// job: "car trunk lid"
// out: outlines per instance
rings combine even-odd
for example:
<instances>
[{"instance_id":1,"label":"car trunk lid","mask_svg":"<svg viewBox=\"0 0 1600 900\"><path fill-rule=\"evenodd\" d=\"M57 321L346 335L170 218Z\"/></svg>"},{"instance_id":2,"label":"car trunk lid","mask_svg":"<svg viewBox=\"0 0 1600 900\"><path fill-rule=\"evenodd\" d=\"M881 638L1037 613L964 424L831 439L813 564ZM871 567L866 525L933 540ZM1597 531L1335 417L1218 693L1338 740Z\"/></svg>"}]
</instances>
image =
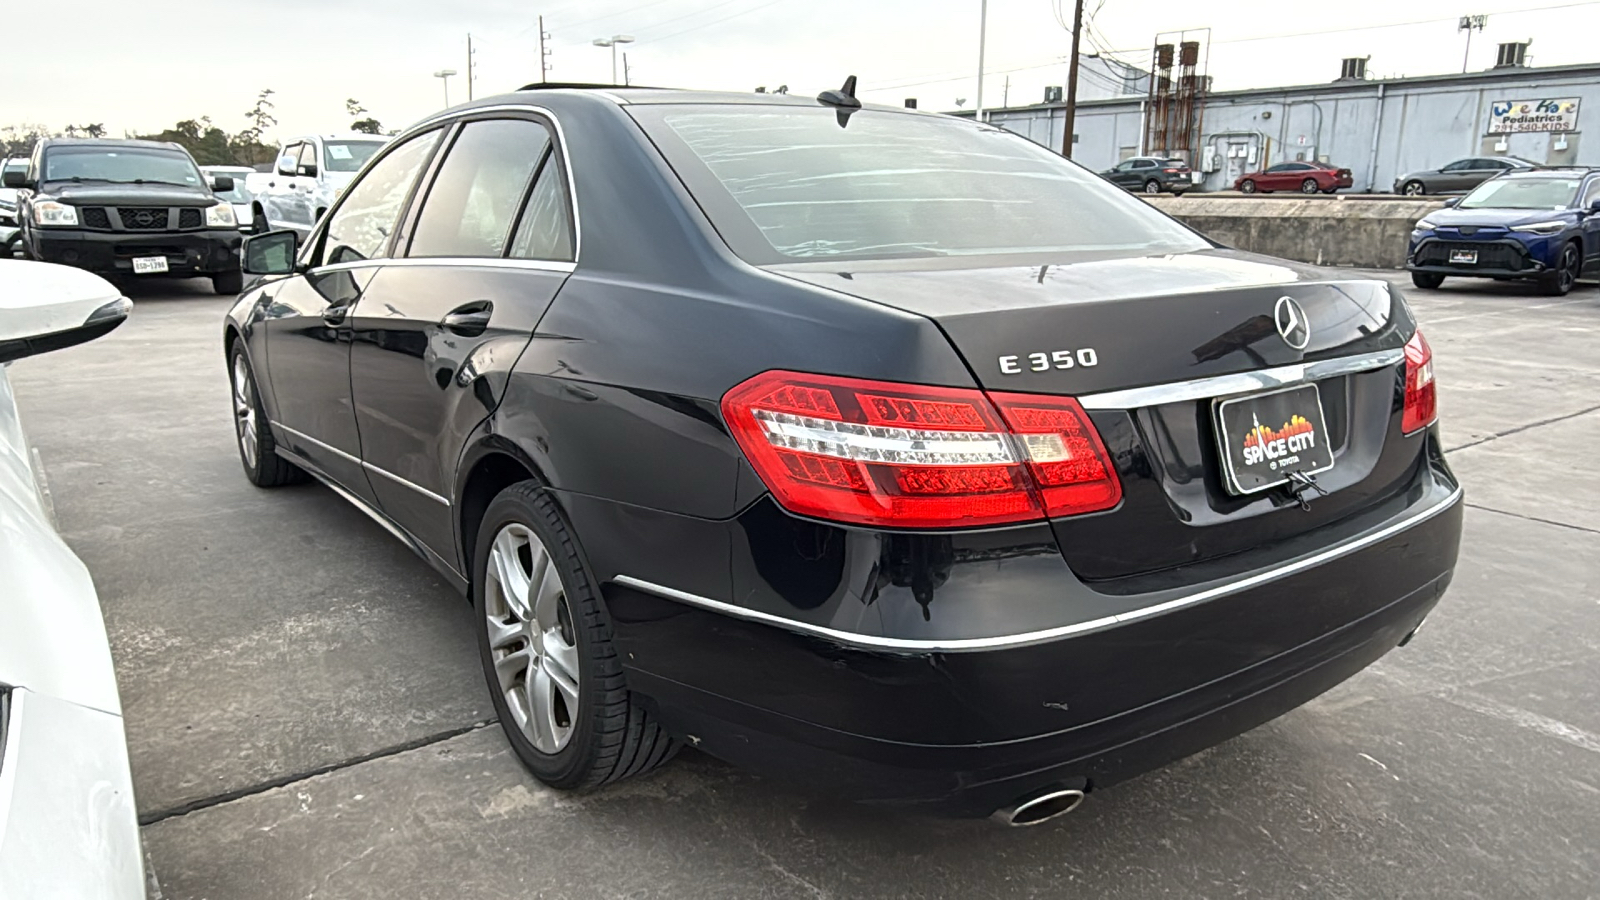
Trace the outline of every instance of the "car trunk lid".
<instances>
[{"instance_id":1,"label":"car trunk lid","mask_svg":"<svg viewBox=\"0 0 1600 900\"><path fill-rule=\"evenodd\" d=\"M1190 567L1196 580L1217 572L1191 568L1311 530L1382 502L1405 488L1421 459L1417 441L1405 446L1397 439L1400 411L1395 398L1403 347L1415 324L1385 282L1328 276L1311 269L1231 251L1218 250L1158 257L1103 258L1059 264L975 266L952 260L785 265L772 268L783 275L930 317L941 326L985 390L1074 396L1087 408L1122 476L1125 501L1109 512L1055 520L1058 538L1077 575L1089 581L1112 581ZM1311 493L1305 510L1286 488L1242 494L1228 487L1215 403L1299 382L1316 383L1334 468L1315 477L1327 496Z\"/></svg>"}]
</instances>

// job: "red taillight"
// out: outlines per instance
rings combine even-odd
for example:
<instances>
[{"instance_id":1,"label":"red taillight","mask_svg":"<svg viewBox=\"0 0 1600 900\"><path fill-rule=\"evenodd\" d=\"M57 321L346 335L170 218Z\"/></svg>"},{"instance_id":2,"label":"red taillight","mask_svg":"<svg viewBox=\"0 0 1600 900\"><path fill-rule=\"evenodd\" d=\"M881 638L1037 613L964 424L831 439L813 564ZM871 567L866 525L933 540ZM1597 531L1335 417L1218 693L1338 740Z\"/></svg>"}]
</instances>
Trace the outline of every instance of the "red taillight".
<instances>
[{"instance_id":1,"label":"red taillight","mask_svg":"<svg viewBox=\"0 0 1600 900\"><path fill-rule=\"evenodd\" d=\"M1183 170L1176 168L1166 168L1162 171L1169 174L1180 174Z\"/></svg>"},{"instance_id":2,"label":"red taillight","mask_svg":"<svg viewBox=\"0 0 1600 900\"><path fill-rule=\"evenodd\" d=\"M1433 371L1431 348L1419 329L1404 346L1405 362L1405 375L1402 425L1403 433L1409 435L1430 425L1437 419L1437 401L1436 384Z\"/></svg>"},{"instance_id":3,"label":"red taillight","mask_svg":"<svg viewBox=\"0 0 1600 900\"><path fill-rule=\"evenodd\" d=\"M797 514L861 524L920 528L1001 524L1108 509L1121 501L1120 483L1097 433L1079 405L1070 398L1009 394L988 396L979 390L929 387L777 371L760 374L732 389L722 400L722 411L739 446L779 503Z\"/></svg>"}]
</instances>

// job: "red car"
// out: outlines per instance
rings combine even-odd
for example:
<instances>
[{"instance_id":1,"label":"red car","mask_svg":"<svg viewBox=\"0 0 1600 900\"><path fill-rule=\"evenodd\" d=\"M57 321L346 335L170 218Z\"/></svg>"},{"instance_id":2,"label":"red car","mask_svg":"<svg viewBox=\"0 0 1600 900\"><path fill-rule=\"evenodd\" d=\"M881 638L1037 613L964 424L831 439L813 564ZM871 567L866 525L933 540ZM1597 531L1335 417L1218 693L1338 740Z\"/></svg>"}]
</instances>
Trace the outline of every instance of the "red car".
<instances>
[{"instance_id":1,"label":"red car","mask_svg":"<svg viewBox=\"0 0 1600 900\"><path fill-rule=\"evenodd\" d=\"M1320 192L1330 194L1341 188L1350 188L1353 184L1352 172L1346 168L1338 168L1324 163L1309 161L1292 161L1274 165L1261 172L1246 173L1238 178L1233 186L1235 190L1245 193L1284 191L1294 190L1308 195Z\"/></svg>"}]
</instances>

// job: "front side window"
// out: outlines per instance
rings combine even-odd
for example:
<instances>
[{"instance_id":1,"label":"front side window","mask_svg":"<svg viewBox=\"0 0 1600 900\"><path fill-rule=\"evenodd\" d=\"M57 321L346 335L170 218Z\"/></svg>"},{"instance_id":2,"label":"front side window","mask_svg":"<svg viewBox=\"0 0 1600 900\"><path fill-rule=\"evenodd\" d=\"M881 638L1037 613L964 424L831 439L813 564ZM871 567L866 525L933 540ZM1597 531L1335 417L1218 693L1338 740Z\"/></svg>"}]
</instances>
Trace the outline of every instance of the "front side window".
<instances>
[{"instance_id":1,"label":"front side window","mask_svg":"<svg viewBox=\"0 0 1600 900\"><path fill-rule=\"evenodd\" d=\"M331 172L356 172L384 146L386 142L379 140L366 141L360 140L330 140L323 143L323 170Z\"/></svg>"},{"instance_id":2,"label":"front side window","mask_svg":"<svg viewBox=\"0 0 1600 900\"><path fill-rule=\"evenodd\" d=\"M449 150L423 202L407 256L416 257L501 257L538 165L544 157L550 141L548 131L536 122L520 119L475 121L465 125Z\"/></svg>"},{"instance_id":3,"label":"front side window","mask_svg":"<svg viewBox=\"0 0 1600 900\"><path fill-rule=\"evenodd\" d=\"M1131 254L1199 250L1210 244L1112 184L1044 147L1006 131L946 117L864 109L844 118L834 109L800 106L714 106L685 104L626 108L662 151L733 251L752 264L838 259L926 258L969 255L1122 250Z\"/></svg>"},{"instance_id":4,"label":"front side window","mask_svg":"<svg viewBox=\"0 0 1600 900\"><path fill-rule=\"evenodd\" d=\"M297 174L305 174L315 170L307 167L315 167L317 163L316 146L314 143L307 143L301 146L297 164Z\"/></svg>"},{"instance_id":5,"label":"front side window","mask_svg":"<svg viewBox=\"0 0 1600 900\"><path fill-rule=\"evenodd\" d=\"M198 186L204 182L198 169L188 155L180 151L153 147L121 147L114 149L91 145L50 147L43 156L43 182L76 181L126 184L153 183Z\"/></svg>"},{"instance_id":6,"label":"front side window","mask_svg":"<svg viewBox=\"0 0 1600 900\"><path fill-rule=\"evenodd\" d=\"M334 264L372 258L382 253L394 231L401 209L439 139L440 131L436 129L410 139L383 158L349 189L329 217L324 246L324 263Z\"/></svg>"},{"instance_id":7,"label":"front side window","mask_svg":"<svg viewBox=\"0 0 1600 900\"><path fill-rule=\"evenodd\" d=\"M1471 192L1457 207L1463 209L1496 208L1509 209L1566 209L1574 203L1582 179L1578 177L1503 177L1488 180Z\"/></svg>"}]
</instances>

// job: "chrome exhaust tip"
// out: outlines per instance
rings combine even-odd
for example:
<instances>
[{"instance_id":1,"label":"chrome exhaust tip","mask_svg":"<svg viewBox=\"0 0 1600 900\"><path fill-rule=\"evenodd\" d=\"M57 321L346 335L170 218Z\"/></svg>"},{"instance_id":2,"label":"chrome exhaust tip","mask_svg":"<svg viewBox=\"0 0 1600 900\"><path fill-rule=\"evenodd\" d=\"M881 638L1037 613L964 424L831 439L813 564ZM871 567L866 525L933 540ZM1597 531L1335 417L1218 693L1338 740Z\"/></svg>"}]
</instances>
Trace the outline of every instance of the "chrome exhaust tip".
<instances>
[{"instance_id":1,"label":"chrome exhaust tip","mask_svg":"<svg viewBox=\"0 0 1600 900\"><path fill-rule=\"evenodd\" d=\"M996 811L990 818L1011 827L1024 827L1037 825L1071 812L1080 806L1085 797L1085 791L1077 789L1049 789L1029 796L1015 804Z\"/></svg>"}]
</instances>

